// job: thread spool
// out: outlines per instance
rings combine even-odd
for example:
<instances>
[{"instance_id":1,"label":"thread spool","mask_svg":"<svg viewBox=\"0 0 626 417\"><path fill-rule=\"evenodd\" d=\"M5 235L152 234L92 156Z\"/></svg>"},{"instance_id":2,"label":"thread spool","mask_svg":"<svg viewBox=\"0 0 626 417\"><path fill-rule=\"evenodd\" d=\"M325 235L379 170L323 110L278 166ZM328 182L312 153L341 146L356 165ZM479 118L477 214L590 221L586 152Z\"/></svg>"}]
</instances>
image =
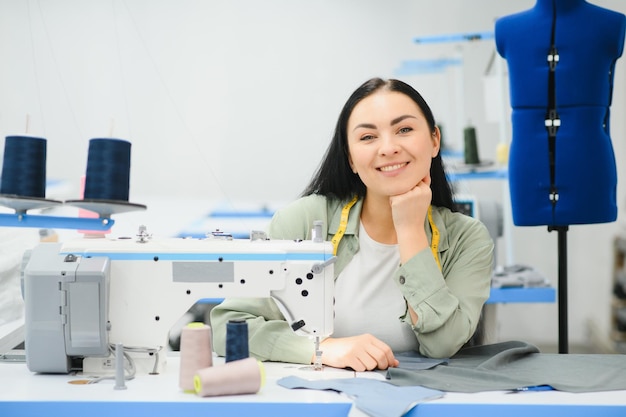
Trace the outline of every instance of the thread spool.
<instances>
[{"instance_id":1,"label":"thread spool","mask_svg":"<svg viewBox=\"0 0 626 417\"><path fill-rule=\"evenodd\" d=\"M500 143L497 145L496 152L496 159L499 164L503 166L508 164L509 150L509 145L505 143Z\"/></svg>"},{"instance_id":2,"label":"thread spool","mask_svg":"<svg viewBox=\"0 0 626 417\"><path fill-rule=\"evenodd\" d=\"M182 390L190 392L195 392L194 377L198 370L212 366L212 356L211 329L208 325L198 322L193 322L184 327L181 333L179 386Z\"/></svg>"},{"instance_id":3,"label":"thread spool","mask_svg":"<svg viewBox=\"0 0 626 417\"><path fill-rule=\"evenodd\" d=\"M247 358L226 363L222 365L199 369L194 377L194 382L195 392L201 397L227 395L254 394L258 392L265 383L265 372L263 364L255 358Z\"/></svg>"},{"instance_id":4,"label":"thread spool","mask_svg":"<svg viewBox=\"0 0 626 417\"><path fill-rule=\"evenodd\" d=\"M225 362L229 362L247 358L249 357L248 334L248 328L246 320L231 320L227 323L226 334L226 347Z\"/></svg>"},{"instance_id":5,"label":"thread spool","mask_svg":"<svg viewBox=\"0 0 626 417\"><path fill-rule=\"evenodd\" d=\"M478 150L476 132L475 128L471 126L464 128L464 159L466 164L479 164L480 160Z\"/></svg>"},{"instance_id":6,"label":"thread spool","mask_svg":"<svg viewBox=\"0 0 626 417\"><path fill-rule=\"evenodd\" d=\"M0 190L0 194L20 196L22 197L45 198L46 176L46 164L47 142L44 138L25 136L7 136L5 141L1 181Z\"/></svg>"},{"instance_id":7,"label":"thread spool","mask_svg":"<svg viewBox=\"0 0 626 417\"><path fill-rule=\"evenodd\" d=\"M87 168L85 180L84 199L89 200L103 200L128 201L129 193L130 167L131 144L127 141L119 139L95 138L89 141Z\"/></svg>"},{"instance_id":8,"label":"thread spool","mask_svg":"<svg viewBox=\"0 0 626 417\"><path fill-rule=\"evenodd\" d=\"M140 209L147 209L145 205L128 203L130 179L130 160L131 144L127 140L108 138L92 138L89 143L87 167L82 200L66 200L66 204L76 206L97 213L103 218L109 217L111 214Z\"/></svg>"}]
</instances>

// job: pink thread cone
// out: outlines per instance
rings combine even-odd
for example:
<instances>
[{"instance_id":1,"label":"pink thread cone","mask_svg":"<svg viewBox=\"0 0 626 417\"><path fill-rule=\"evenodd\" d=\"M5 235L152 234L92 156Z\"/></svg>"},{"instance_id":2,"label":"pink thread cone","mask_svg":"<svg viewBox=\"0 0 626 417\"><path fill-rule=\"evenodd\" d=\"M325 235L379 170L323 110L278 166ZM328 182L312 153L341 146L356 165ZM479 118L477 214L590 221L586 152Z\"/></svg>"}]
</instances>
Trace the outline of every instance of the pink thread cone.
<instances>
[{"instance_id":1,"label":"pink thread cone","mask_svg":"<svg viewBox=\"0 0 626 417\"><path fill-rule=\"evenodd\" d=\"M185 391L195 392L194 383L194 376L198 370L212 366L211 328L207 324L194 322L189 324L183 328L181 335L180 352L180 364L179 387Z\"/></svg>"},{"instance_id":2,"label":"pink thread cone","mask_svg":"<svg viewBox=\"0 0 626 417\"><path fill-rule=\"evenodd\" d=\"M201 397L227 395L250 394L257 393L264 384L265 374L263 364L255 358L250 357L244 359L228 362L223 365L215 366L198 370L194 378L194 382L196 393Z\"/></svg>"}]
</instances>

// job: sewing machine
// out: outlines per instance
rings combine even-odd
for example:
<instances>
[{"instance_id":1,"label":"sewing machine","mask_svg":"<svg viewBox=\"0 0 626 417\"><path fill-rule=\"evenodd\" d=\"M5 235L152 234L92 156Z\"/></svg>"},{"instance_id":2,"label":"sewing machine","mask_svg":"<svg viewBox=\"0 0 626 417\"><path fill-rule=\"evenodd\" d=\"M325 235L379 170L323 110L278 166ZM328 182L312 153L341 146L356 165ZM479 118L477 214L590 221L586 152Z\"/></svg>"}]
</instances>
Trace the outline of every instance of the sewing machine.
<instances>
[{"instance_id":1,"label":"sewing machine","mask_svg":"<svg viewBox=\"0 0 626 417\"><path fill-rule=\"evenodd\" d=\"M168 343L168 333L177 320L195 303L202 299L236 297L272 297L296 333L319 340L333 332L333 287L334 283L332 245L318 238L304 241L268 240L262 235L249 239L233 239L227 235L213 234L201 239L172 238L162 239L149 237L144 229L134 238L86 238L60 243L42 243L25 255L22 278L25 304L25 341L27 365L30 371L45 373L66 373L76 371L99 374L115 372L115 357L112 348L122 343L125 355L132 357L137 373L158 373L165 364L165 354L158 354Z\"/></svg>"}]
</instances>

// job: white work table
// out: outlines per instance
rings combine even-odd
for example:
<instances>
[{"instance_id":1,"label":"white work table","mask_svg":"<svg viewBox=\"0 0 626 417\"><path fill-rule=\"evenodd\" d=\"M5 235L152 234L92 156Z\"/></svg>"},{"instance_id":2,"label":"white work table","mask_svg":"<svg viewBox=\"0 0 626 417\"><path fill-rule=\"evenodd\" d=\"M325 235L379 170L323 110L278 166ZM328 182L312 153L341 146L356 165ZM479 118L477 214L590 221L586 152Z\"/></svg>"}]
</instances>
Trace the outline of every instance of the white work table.
<instances>
[{"instance_id":1,"label":"white work table","mask_svg":"<svg viewBox=\"0 0 626 417\"><path fill-rule=\"evenodd\" d=\"M31 373L24 363L0 362L0 417L44 416L49 417L64 416L116 417L135 416L166 417L192 415L217 416L222 417L252 415L280 417L337 416L364 417L364 413L354 407L351 400L345 395L334 392L304 389L285 389L275 382L284 376L293 375L310 379L326 379L359 377L384 379L381 372L356 373L351 371L326 368L322 371L315 371L301 365L274 363L266 363L267 381L258 394L202 398L190 393L182 392L178 386L178 357L172 355L168 359L166 371L159 375L139 375L134 379L126 382L126 390L116 390L114 380L105 380L95 384L75 385L68 382L84 378L76 375L44 375ZM626 391L576 394L556 391L519 393L485 392L472 394L446 393L442 398L421 403L405 415L409 417L486 416L580 417L597 416L626 417Z\"/></svg>"},{"instance_id":2,"label":"white work table","mask_svg":"<svg viewBox=\"0 0 626 417\"><path fill-rule=\"evenodd\" d=\"M178 386L179 357L168 356L166 370L160 375L138 375L133 379L126 382L126 390L115 390L115 380L103 380L94 384L75 385L68 382L85 379L82 375L64 375L36 374L29 371L25 363L0 363L0 417L39 416L53 417L58 416L117 416L164 416L205 415L225 417L246 415L299 416L347 416L351 406L350 400L336 393L310 390L290 390L275 384L279 378L292 374L307 375L315 371L298 370L302 365L270 363L265 366L267 373L267 381L258 394L214 397L200 397L192 393L183 392ZM354 377L354 372L333 370L323 374L335 377L343 376Z\"/></svg>"}]
</instances>

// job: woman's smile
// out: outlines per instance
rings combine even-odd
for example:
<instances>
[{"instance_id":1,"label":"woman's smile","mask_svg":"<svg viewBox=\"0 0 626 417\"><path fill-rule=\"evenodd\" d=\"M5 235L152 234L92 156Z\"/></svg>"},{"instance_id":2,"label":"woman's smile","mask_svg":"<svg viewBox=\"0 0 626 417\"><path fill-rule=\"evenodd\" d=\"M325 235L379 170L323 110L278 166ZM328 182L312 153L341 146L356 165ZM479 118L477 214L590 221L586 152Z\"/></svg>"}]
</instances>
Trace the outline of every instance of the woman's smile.
<instances>
[{"instance_id":1,"label":"woman's smile","mask_svg":"<svg viewBox=\"0 0 626 417\"><path fill-rule=\"evenodd\" d=\"M404 163L398 163L391 165L382 166L378 168L376 168L380 171L385 172L392 172L404 167L409 164L406 162L402 162Z\"/></svg>"}]
</instances>

